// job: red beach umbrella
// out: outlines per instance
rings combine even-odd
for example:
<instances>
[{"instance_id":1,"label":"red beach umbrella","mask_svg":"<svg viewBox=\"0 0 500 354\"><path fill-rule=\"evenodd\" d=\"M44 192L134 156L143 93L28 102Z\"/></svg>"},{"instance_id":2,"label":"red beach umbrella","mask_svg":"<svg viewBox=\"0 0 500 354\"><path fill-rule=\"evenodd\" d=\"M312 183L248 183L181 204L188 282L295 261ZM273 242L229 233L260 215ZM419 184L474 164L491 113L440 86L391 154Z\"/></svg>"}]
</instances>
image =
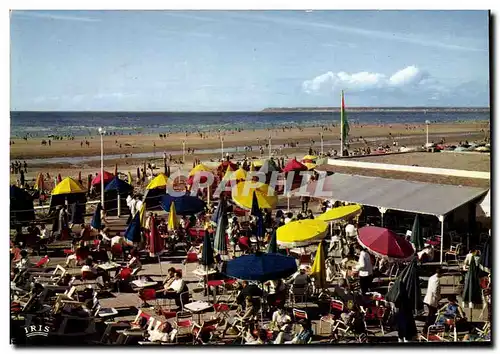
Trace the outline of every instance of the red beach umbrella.
<instances>
[{"instance_id":1,"label":"red beach umbrella","mask_svg":"<svg viewBox=\"0 0 500 354\"><path fill-rule=\"evenodd\" d=\"M376 256L388 258L394 261L405 261L411 259L414 255L414 249L410 242L388 229L380 227L370 226L366 226L358 229L358 242L370 252Z\"/></svg>"},{"instance_id":2,"label":"red beach umbrella","mask_svg":"<svg viewBox=\"0 0 500 354\"><path fill-rule=\"evenodd\" d=\"M114 177L114 175L106 171L104 171L103 175L105 176L103 177L104 183L107 183L111 181ZM99 174L95 176L91 183L92 185L96 185L101 183L101 175L99 172Z\"/></svg>"},{"instance_id":3,"label":"red beach umbrella","mask_svg":"<svg viewBox=\"0 0 500 354\"><path fill-rule=\"evenodd\" d=\"M294 159L290 160L283 169L283 172L302 171L306 171L308 170L307 166L306 166L298 161L297 161L295 157Z\"/></svg>"},{"instance_id":4,"label":"red beach umbrella","mask_svg":"<svg viewBox=\"0 0 500 354\"><path fill-rule=\"evenodd\" d=\"M57 179L57 183L60 183L62 180L61 174L58 174Z\"/></svg>"},{"instance_id":5,"label":"red beach umbrella","mask_svg":"<svg viewBox=\"0 0 500 354\"><path fill-rule=\"evenodd\" d=\"M163 244L164 244L156 225L156 220L154 216L153 215L150 219L150 223L149 244L149 252L151 257L159 256L159 255L163 249Z\"/></svg>"}]
</instances>

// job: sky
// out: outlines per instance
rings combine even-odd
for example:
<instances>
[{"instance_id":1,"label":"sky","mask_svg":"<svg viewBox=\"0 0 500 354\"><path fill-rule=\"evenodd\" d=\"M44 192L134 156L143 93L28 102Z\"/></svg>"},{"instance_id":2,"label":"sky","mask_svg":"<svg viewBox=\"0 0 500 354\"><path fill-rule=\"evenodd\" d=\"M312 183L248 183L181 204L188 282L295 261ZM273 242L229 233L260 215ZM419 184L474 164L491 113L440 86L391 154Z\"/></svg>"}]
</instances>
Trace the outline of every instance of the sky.
<instances>
[{"instance_id":1,"label":"sky","mask_svg":"<svg viewBox=\"0 0 500 354\"><path fill-rule=\"evenodd\" d=\"M339 106L340 92L344 89L346 106L489 106L489 27L487 11L161 11L17 11L11 12L11 110L60 111L252 111L272 107L294 107Z\"/></svg>"}]
</instances>

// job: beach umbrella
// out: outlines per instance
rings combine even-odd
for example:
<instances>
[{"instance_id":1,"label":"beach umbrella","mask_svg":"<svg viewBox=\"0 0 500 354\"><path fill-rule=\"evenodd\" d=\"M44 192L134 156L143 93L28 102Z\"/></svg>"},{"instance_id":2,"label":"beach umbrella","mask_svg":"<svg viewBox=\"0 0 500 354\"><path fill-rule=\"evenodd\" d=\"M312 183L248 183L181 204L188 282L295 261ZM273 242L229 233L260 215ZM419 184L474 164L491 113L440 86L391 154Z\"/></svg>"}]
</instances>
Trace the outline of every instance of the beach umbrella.
<instances>
[{"instance_id":1,"label":"beach umbrella","mask_svg":"<svg viewBox=\"0 0 500 354\"><path fill-rule=\"evenodd\" d=\"M102 204L99 202L96 208L91 221L91 227L96 230L102 230L102 222L101 218Z\"/></svg>"},{"instance_id":2,"label":"beach umbrella","mask_svg":"<svg viewBox=\"0 0 500 354\"><path fill-rule=\"evenodd\" d=\"M245 181L247 176L247 174L246 170L242 167L240 167L240 168L233 172L231 178L233 179L231 180L241 181Z\"/></svg>"},{"instance_id":3,"label":"beach umbrella","mask_svg":"<svg viewBox=\"0 0 500 354\"><path fill-rule=\"evenodd\" d=\"M232 178L232 176L235 171L231 170L230 166L228 166L224 175L222 179L222 181L230 181Z\"/></svg>"},{"instance_id":4,"label":"beach umbrella","mask_svg":"<svg viewBox=\"0 0 500 354\"><path fill-rule=\"evenodd\" d=\"M277 229L277 242L280 247L285 248L303 247L323 240L327 232L328 224L323 221L315 219L304 219L302 220L292 221L282 226Z\"/></svg>"},{"instance_id":5,"label":"beach umbrella","mask_svg":"<svg viewBox=\"0 0 500 354\"><path fill-rule=\"evenodd\" d=\"M479 204L479 208L486 217L490 217L491 215L491 198L490 189L483 199Z\"/></svg>"},{"instance_id":6,"label":"beach umbrella","mask_svg":"<svg viewBox=\"0 0 500 354\"><path fill-rule=\"evenodd\" d=\"M470 310L469 320L471 320L472 314L472 309L475 304L482 304L482 290L480 284L479 274L479 270L474 259L470 263L469 268L465 276L464 286L463 290L462 299L464 308L467 304Z\"/></svg>"},{"instance_id":7,"label":"beach umbrella","mask_svg":"<svg viewBox=\"0 0 500 354\"><path fill-rule=\"evenodd\" d=\"M423 303L421 295L420 281L418 269L418 261L417 257L413 257L413 258L398 276L394 285L389 290L386 296L386 300L395 303L399 297L403 286L407 297L408 304L414 313L417 313L423 309Z\"/></svg>"},{"instance_id":8,"label":"beach umbrella","mask_svg":"<svg viewBox=\"0 0 500 354\"><path fill-rule=\"evenodd\" d=\"M297 272L297 263L295 258L275 253L264 253L258 252L253 254L238 257L227 262L226 270L225 274L230 277L250 281L266 282L266 281L286 278Z\"/></svg>"},{"instance_id":9,"label":"beach umbrella","mask_svg":"<svg viewBox=\"0 0 500 354\"><path fill-rule=\"evenodd\" d=\"M226 239L226 231L228 223L228 219L224 203L219 203L219 207L221 211L217 223L214 239L214 249L218 254L223 255L227 255L228 253Z\"/></svg>"},{"instance_id":10,"label":"beach umbrella","mask_svg":"<svg viewBox=\"0 0 500 354\"><path fill-rule=\"evenodd\" d=\"M316 219L328 222L344 219L355 216L360 213L362 209L360 205L356 204L354 205L349 205L330 209L316 217Z\"/></svg>"},{"instance_id":11,"label":"beach umbrella","mask_svg":"<svg viewBox=\"0 0 500 354\"><path fill-rule=\"evenodd\" d=\"M30 221L35 220L35 213L33 201L33 197L24 189L22 189L14 185L10 185L10 203L11 221ZM58 225L57 218L55 219L57 226L53 231L58 231L57 229Z\"/></svg>"},{"instance_id":12,"label":"beach umbrella","mask_svg":"<svg viewBox=\"0 0 500 354\"><path fill-rule=\"evenodd\" d=\"M237 170L239 166L229 160L227 160L229 159L225 160L217 167L217 171L218 175L220 175L226 171L228 167L233 171Z\"/></svg>"},{"instance_id":13,"label":"beach umbrella","mask_svg":"<svg viewBox=\"0 0 500 354\"><path fill-rule=\"evenodd\" d=\"M140 212L137 212L130 223L125 231L124 236L130 243L139 243L141 240L141 217Z\"/></svg>"},{"instance_id":14,"label":"beach umbrella","mask_svg":"<svg viewBox=\"0 0 500 354\"><path fill-rule=\"evenodd\" d=\"M215 263L213 247L212 244L208 230L206 230L203 242L202 256L200 262L200 264L204 265L205 267L209 267L213 265Z\"/></svg>"},{"instance_id":15,"label":"beach umbrella","mask_svg":"<svg viewBox=\"0 0 500 354\"><path fill-rule=\"evenodd\" d=\"M118 175L118 168L117 164L115 164L114 175L115 176L117 177Z\"/></svg>"},{"instance_id":16,"label":"beach umbrella","mask_svg":"<svg viewBox=\"0 0 500 354\"><path fill-rule=\"evenodd\" d=\"M52 191L52 195L68 194L79 193L86 193L85 189L76 181L70 177L66 177L66 178L58 183Z\"/></svg>"},{"instance_id":17,"label":"beach umbrella","mask_svg":"<svg viewBox=\"0 0 500 354\"><path fill-rule=\"evenodd\" d=\"M99 172L93 179L91 183L92 185L96 185L101 183L101 180L103 180L103 183L106 184L112 180L115 176L112 174L106 171L103 172L103 177L101 177L101 173Z\"/></svg>"},{"instance_id":18,"label":"beach umbrella","mask_svg":"<svg viewBox=\"0 0 500 354\"><path fill-rule=\"evenodd\" d=\"M358 242L370 252L376 256L388 259L392 261L405 261L411 259L414 255L414 249L410 242L388 229L374 226L366 226L358 229Z\"/></svg>"},{"instance_id":19,"label":"beach umbrella","mask_svg":"<svg viewBox=\"0 0 500 354\"><path fill-rule=\"evenodd\" d=\"M170 231L176 230L178 227L177 213L176 212L175 203L171 203L170 206L169 213L168 224L167 226Z\"/></svg>"},{"instance_id":20,"label":"beach umbrella","mask_svg":"<svg viewBox=\"0 0 500 354\"><path fill-rule=\"evenodd\" d=\"M412 229L411 238L411 242L415 248L415 252L416 250L417 252L421 250L425 247L423 238L422 234L422 230L420 224L420 218L418 214L416 214L413 225Z\"/></svg>"},{"instance_id":21,"label":"beach umbrella","mask_svg":"<svg viewBox=\"0 0 500 354\"><path fill-rule=\"evenodd\" d=\"M138 166L136 170L137 179L140 180L141 178L140 168Z\"/></svg>"},{"instance_id":22,"label":"beach umbrella","mask_svg":"<svg viewBox=\"0 0 500 354\"><path fill-rule=\"evenodd\" d=\"M82 181L82 177L81 172L80 170L78 174L78 180L80 184L81 182L79 181Z\"/></svg>"},{"instance_id":23,"label":"beach umbrella","mask_svg":"<svg viewBox=\"0 0 500 354\"><path fill-rule=\"evenodd\" d=\"M256 191L254 190L253 189L252 198L251 212L250 214L254 216L258 216L262 215L262 213L259 207L258 199L257 198Z\"/></svg>"},{"instance_id":24,"label":"beach umbrella","mask_svg":"<svg viewBox=\"0 0 500 354\"><path fill-rule=\"evenodd\" d=\"M492 260L491 235L489 236L486 242L483 247L480 258L480 261L479 268L483 271L491 274Z\"/></svg>"},{"instance_id":25,"label":"beach umbrella","mask_svg":"<svg viewBox=\"0 0 500 354\"><path fill-rule=\"evenodd\" d=\"M295 159L292 159L287 163L283 169L283 172L304 171L307 171L308 169L305 165L301 163L294 158Z\"/></svg>"},{"instance_id":26,"label":"beach umbrella","mask_svg":"<svg viewBox=\"0 0 500 354\"><path fill-rule=\"evenodd\" d=\"M186 194L179 197L175 197L168 194L161 196L160 204L165 211L169 211L171 203L175 203L175 209L177 214L182 215L193 215L198 213L204 210L206 206L205 202L197 197L191 196Z\"/></svg>"},{"instance_id":27,"label":"beach umbrella","mask_svg":"<svg viewBox=\"0 0 500 354\"><path fill-rule=\"evenodd\" d=\"M154 189L159 188L166 188L166 187L168 183L168 177L163 173L159 173L155 178L150 181L146 188L146 190Z\"/></svg>"},{"instance_id":28,"label":"beach umbrella","mask_svg":"<svg viewBox=\"0 0 500 354\"><path fill-rule=\"evenodd\" d=\"M268 253L279 253L279 251L277 243L277 239L276 230L273 230L270 241L269 242L267 250Z\"/></svg>"},{"instance_id":29,"label":"beach umbrella","mask_svg":"<svg viewBox=\"0 0 500 354\"><path fill-rule=\"evenodd\" d=\"M115 191L119 194L122 194L127 193L133 191L133 186L122 180L117 177L115 177L106 185L105 190L105 192Z\"/></svg>"},{"instance_id":30,"label":"beach umbrella","mask_svg":"<svg viewBox=\"0 0 500 354\"><path fill-rule=\"evenodd\" d=\"M323 289L327 288L326 273L325 258L326 260L324 242L319 242L312 268L311 269L310 276L314 278L315 282L314 284L317 289Z\"/></svg>"},{"instance_id":31,"label":"beach umbrella","mask_svg":"<svg viewBox=\"0 0 500 354\"><path fill-rule=\"evenodd\" d=\"M210 168L203 164L198 164L189 172L188 177L193 176L199 172L210 172L211 170Z\"/></svg>"},{"instance_id":32,"label":"beach umbrella","mask_svg":"<svg viewBox=\"0 0 500 354\"><path fill-rule=\"evenodd\" d=\"M266 174L274 172L279 172L280 170L276 163L273 159L266 159L262 164L262 165L258 171Z\"/></svg>"},{"instance_id":33,"label":"beach umbrella","mask_svg":"<svg viewBox=\"0 0 500 354\"><path fill-rule=\"evenodd\" d=\"M316 168L317 165L315 163L305 162L304 165L309 169L307 170L312 170Z\"/></svg>"},{"instance_id":34,"label":"beach umbrella","mask_svg":"<svg viewBox=\"0 0 500 354\"><path fill-rule=\"evenodd\" d=\"M132 176L130 171L128 172L127 173L128 178L128 182L131 186L133 185L133 181Z\"/></svg>"},{"instance_id":35,"label":"beach umbrella","mask_svg":"<svg viewBox=\"0 0 500 354\"><path fill-rule=\"evenodd\" d=\"M221 216L224 211L225 213L226 203L224 198L224 194L221 194L221 199L220 197L219 203L214 213L211 218L211 221L215 224L217 224L219 219Z\"/></svg>"},{"instance_id":36,"label":"beach umbrella","mask_svg":"<svg viewBox=\"0 0 500 354\"><path fill-rule=\"evenodd\" d=\"M144 228L146 227L146 222L147 218L145 217L146 205L147 204L143 203L140 209L137 213L139 214L140 226Z\"/></svg>"},{"instance_id":37,"label":"beach umbrella","mask_svg":"<svg viewBox=\"0 0 500 354\"><path fill-rule=\"evenodd\" d=\"M235 203L240 207L244 209L251 210L253 201L253 197L254 191L257 198L258 204L260 208L269 209L273 209L277 206L278 198L273 189L269 185L258 182L247 181L245 182L241 182L232 188L232 198Z\"/></svg>"},{"instance_id":38,"label":"beach umbrella","mask_svg":"<svg viewBox=\"0 0 500 354\"><path fill-rule=\"evenodd\" d=\"M57 176L57 183L59 183L63 180L62 179L60 172Z\"/></svg>"},{"instance_id":39,"label":"beach umbrella","mask_svg":"<svg viewBox=\"0 0 500 354\"><path fill-rule=\"evenodd\" d=\"M307 155L302 158L302 163L314 163L317 158L319 157L312 155Z\"/></svg>"},{"instance_id":40,"label":"beach umbrella","mask_svg":"<svg viewBox=\"0 0 500 354\"><path fill-rule=\"evenodd\" d=\"M156 255L161 266L161 264L159 257L159 256L163 249L164 243L162 239L158 230L156 220L154 216L153 215L150 219L149 231L149 251L150 257L155 257Z\"/></svg>"},{"instance_id":41,"label":"beach umbrella","mask_svg":"<svg viewBox=\"0 0 500 354\"><path fill-rule=\"evenodd\" d=\"M43 173L38 173L34 187L35 190L39 190L40 191L44 189L44 182Z\"/></svg>"}]
</instances>

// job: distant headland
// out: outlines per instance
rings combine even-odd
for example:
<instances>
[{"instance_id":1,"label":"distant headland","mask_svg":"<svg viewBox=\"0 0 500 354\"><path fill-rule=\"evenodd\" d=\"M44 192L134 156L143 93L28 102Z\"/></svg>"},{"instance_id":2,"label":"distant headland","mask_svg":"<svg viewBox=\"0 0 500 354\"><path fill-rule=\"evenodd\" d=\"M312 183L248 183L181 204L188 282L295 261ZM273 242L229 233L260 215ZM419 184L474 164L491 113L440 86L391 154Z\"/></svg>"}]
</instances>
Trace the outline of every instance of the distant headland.
<instances>
[{"instance_id":1,"label":"distant headland","mask_svg":"<svg viewBox=\"0 0 500 354\"><path fill-rule=\"evenodd\" d=\"M345 111L352 112L420 112L424 113L426 112L430 113L439 112L451 112L455 113L464 112L477 112L486 113L490 111L490 107L348 107ZM261 112L272 113L306 112L340 112L340 107L277 107L275 108L266 108Z\"/></svg>"}]
</instances>

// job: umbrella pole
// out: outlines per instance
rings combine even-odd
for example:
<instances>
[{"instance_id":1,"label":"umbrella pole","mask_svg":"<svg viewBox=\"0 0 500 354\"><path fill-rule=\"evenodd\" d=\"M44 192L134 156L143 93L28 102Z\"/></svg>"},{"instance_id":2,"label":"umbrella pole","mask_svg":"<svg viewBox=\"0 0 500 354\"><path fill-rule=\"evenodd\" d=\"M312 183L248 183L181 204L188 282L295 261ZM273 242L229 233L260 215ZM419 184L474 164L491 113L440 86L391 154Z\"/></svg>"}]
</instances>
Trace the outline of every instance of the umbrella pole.
<instances>
[{"instance_id":1,"label":"umbrella pole","mask_svg":"<svg viewBox=\"0 0 500 354\"><path fill-rule=\"evenodd\" d=\"M117 208L118 208L117 213L118 219L121 215L121 200L119 191L117 191Z\"/></svg>"},{"instance_id":2,"label":"umbrella pole","mask_svg":"<svg viewBox=\"0 0 500 354\"><path fill-rule=\"evenodd\" d=\"M158 253L157 257L158 259L160 271L161 277L163 277L162 264L161 266L160 254Z\"/></svg>"}]
</instances>

